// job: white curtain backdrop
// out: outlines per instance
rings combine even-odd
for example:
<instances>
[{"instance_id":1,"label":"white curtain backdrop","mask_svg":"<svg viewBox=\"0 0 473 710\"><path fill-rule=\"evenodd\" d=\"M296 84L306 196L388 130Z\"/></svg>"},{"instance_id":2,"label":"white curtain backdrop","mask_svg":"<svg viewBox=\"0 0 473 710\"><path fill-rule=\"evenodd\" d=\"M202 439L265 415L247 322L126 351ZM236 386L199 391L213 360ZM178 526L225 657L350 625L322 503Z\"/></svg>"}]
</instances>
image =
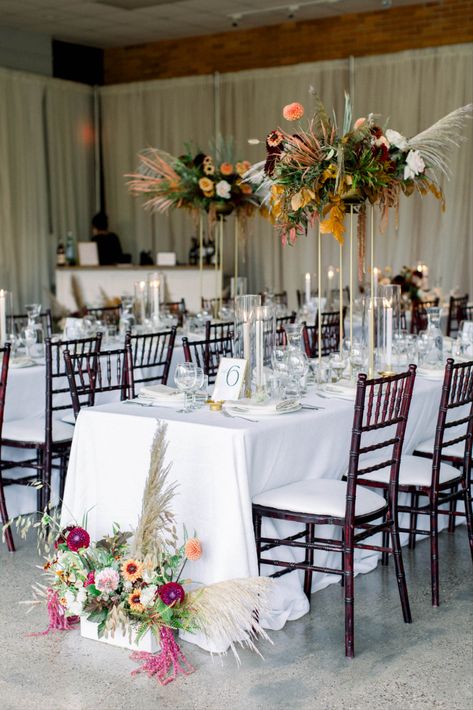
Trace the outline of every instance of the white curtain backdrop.
<instances>
[{"instance_id":1,"label":"white curtain backdrop","mask_svg":"<svg viewBox=\"0 0 473 710\"><path fill-rule=\"evenodd\" d=\"M13 291L15 312L23 311L25 303L37 301L49 306L49 295L54 279L55 250L59 236L70 230L77 237L87 240L90 236L90 220L93 213L94 176L92 144L93 134L92 88L75 84L0 68L0 287Z\"/></svg>"},{"instance_id":2,"label":"white curtain backdrop","mask_svg":"<svg viewBox=\"0 0 473 710\"><path fill-rule=\"evenodd\" d=\"M212 76L139 83L108 87L101 89L102 132L105 184L106 206L111 228L119 234L124 250L132 253L133 261L137 261L141 250L150 250L155 259L157 251L175 251L180 262L187 262L191 234L195 233L191 218L181 211L165 215L152 214L143 209L141 200L130 197L126 184L125 174L133 172L138 164L138 152L147 147L159 147L173 154L179 155L185 151L185 144L191 144L195 150L199 146L206 150L209 138L214 134L214 81Z\"/></svg>"},{"instance_id":3,"label":"white curtain backdrop","mask_svg":"<svg viewBox=\"0 0 473 710\"><path fill-rule=\"evenodd\" d=\"M217 82L211 76L149 82L108 87L101 89L107 206L113 224L129 248L165 249L176 250L179 259L186 260L193 226L187 217L153 218L142 210L140 201L127 195L122 174L135 168L137 152L143 147L156 146L177 154L182 151L185 143L192 139L205 151L218 124L222 135L235 137L236 157L255 161L264 157L264 147L247 145L248 138L257 137L263 140L271 128L283 123L281 108L290 101L301 101L310 114L311 100L307 89L313 84L328 108L334 107L341 121L344 90L350 91L354 97L355 117L368 112L380 113L390 126L409 136L419 132L455 108L472 101L471 69L473 57L473 45L457 45L350 60L342 60L219 75ZM395 272L405 264L414 265L419 259L430 265L431 285L442 285L446 292L457 286L473 295L473 247L472 170L473 122L469 122L465 135L468 141L462 149L453 151L451 181L444 181L447 209L444 215L433 195L423 198L417 195L402 200L397 234L394 228L394 214L386 234L376 236L375 262L381 269L389 265ZM294 305L296 288L301 287L304 272L317 270L315 234L299 240L295 247L282 248L272 227L258 216L251 222L245 263L240 266L248 274L251 291L257 291L266 286L287 289ZM338 266L339 249L331 236L323 235L323 273L331 265ZM230 217L226 230L225 263L229 274L233 268L232 248L233 225ZM344 273L348 278L348 250L343 250Z\"/></svg>"}]
</instances>

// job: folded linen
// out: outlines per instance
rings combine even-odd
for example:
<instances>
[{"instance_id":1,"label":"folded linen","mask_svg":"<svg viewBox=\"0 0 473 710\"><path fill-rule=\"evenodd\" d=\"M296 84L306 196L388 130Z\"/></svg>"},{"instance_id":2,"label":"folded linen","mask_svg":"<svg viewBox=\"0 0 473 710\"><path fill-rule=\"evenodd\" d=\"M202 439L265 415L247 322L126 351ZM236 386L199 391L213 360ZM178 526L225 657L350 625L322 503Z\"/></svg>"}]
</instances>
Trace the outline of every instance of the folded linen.
<instances>
[{"instance_id":1,"label":"folded linen","mask_svg":"<svg viewBox=\"0 0 473 710\"><path fill-rule=\"evenodd\" d=\"M268 400L260 402L250 399L245 398L238 400L229 400L224 403L224 408L235 412L239 412L259 416L271 416L296 411L301 408L300 402L296 399L280 400Z\"/></svg>"},{"instance_id":2,"label":"folded linen","mask_svg":"<svg viewBox=\"0 0 473 710\"><path fill-rule=\"evenodd\" d=\"M175 404L180 404L184 402L185 395L176 388L161 384L156 385L151 385L142 387L139 393L139 397L157 401L164 403Z\"/></svg>"}]
</instances>

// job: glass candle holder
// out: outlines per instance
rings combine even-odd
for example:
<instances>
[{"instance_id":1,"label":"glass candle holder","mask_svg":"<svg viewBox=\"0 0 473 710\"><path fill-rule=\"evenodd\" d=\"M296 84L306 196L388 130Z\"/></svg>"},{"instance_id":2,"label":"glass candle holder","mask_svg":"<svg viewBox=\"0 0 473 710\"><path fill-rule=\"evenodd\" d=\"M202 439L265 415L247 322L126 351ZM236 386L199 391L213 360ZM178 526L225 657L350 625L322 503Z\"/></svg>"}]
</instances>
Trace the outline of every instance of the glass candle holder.
<instances>
[{"instance_id":1,"label":"glass candle holder","mask_svg":"<svg viewBox=\"0 0 473 710\"><path fill-rule=\"evenodd\" d=\"M163 276L161 272L152 272L148 274L148 287L149 309L149 317L153 326L157 328L160 324L160 313L161 291L163 280Z\"/></svg>"},{"instance_id":2,"label":"glass candle holder","mask_svg":"<svg viewBox=\"0 0 473 710\"><path fill-rule=\"evenodd\" d=\"M235 299L235 316L234 347L235 357L244 358L247 362L247 366L245 384L245 392L246 396L250 396L251 392L251 376L256 364L256 309L261 307L261 295L249 295L237 296Z\"/></svg>"},{"instance_id":3,"label":"glass candle holder","mask_svg":"<svg viewBox=\"0 0 473 710\"><path fill-rule=\"evenodd\" d=\"M148 282L145 280L141 280L134 283L134 302L136 323L140 325L144 325L147 319L148 303Z\"/></svg>"}]
</instances>

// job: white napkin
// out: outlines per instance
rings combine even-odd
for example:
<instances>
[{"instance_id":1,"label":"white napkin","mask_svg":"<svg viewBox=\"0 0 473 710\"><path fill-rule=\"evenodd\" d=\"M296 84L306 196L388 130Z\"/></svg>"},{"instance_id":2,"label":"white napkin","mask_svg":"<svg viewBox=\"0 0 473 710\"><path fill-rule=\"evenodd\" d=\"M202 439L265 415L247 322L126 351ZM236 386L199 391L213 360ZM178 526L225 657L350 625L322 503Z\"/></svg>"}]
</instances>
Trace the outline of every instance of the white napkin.
<instances>
[{"instance_id":1,"label":"white napkin","mask_svg":"<svg viewBox=\"0 0 473 710\"><path fill-rule=\"evenodd\" d=\"M355 401L356 391L356 387L346 384L334 383L336 384L326 384L323 389L323 395L329 397L334 397L344 399L351 401Z\"/></svg>"},{"instance_id":2,"label":"white napkin","mask_svg":"<svg viewBox=\"0 0 473 710\"><path fill-rule=\"evenodd\" d=\"M284 400L267 400L262 402L258 402L254 400L244 398L239 400L229 400L224 403L223 407L237 413L239 412L259 416L272 416L297 411L301 406L298 400L294 399Z\"/></svg>"},{"instance_id":3,"label":"white napkin","mask_svg":"<svg viewBox=\"0 0 473 710\"><path fill-rule=\"evenodd\" d=\"M13 369L29 367L34 366L40 364L31 358L26 356L22 357L11 358L9 363L9 367Z\"/></svg>"},{"instance_id":4,"label":"white napkin","mask_svg":"<svg viewBox=\"0 0 473 710\"><path fill-rule=\"evenodd\" d=\"M177 389L163 384L156 385L153 385L142 387L139 393L139 398L158 403L162 406L179 406L184 403L185 395Z\"/></svg>"}]
</instances>

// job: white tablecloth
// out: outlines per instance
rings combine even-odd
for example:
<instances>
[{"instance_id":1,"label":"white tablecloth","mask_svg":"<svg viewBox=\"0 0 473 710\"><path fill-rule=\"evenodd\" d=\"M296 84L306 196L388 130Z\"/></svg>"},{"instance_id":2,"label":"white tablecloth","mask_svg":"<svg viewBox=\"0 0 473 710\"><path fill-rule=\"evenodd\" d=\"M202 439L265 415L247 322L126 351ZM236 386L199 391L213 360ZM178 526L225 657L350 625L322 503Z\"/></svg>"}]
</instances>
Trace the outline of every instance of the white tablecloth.
<instances>
[{"instance_id":1,"label":"white tablecloth","mask_svg":"<svg viewBox=\"0 0 473 710\"><path fill-rule=\"evenodd\" d=\"M307 400L326 408L319 411L305 410L260 421L256 423L226 418L221 413L202 410L188 415L162 408L146 408L131 404L113 404L82 411L76 425L66 486L62 520L64 526L74 519L79 521L88 510L88 529L94 539L110 531L114 521L124 529L133 528L137 524L143 489L148 470L151 442L159 419L168 421L168 459L172 464L170 477L180 483L174 503L179 528L183 523L192 534L195 530L202 541L204 554L187 572L194 579L207 583L258 574L251 511L251 496L298 479L323 478L340 479L347 468L354 404L340 399L324 399L309 393ZM441 383L417 378L403 452L410 454L419 442L433 435L440 397ZM294 572L277 580L271 614L263 621L268 628L280 629L288 619L298 618L308 611L308 603L302 591L300 572ZM376 566L378 554L359 551L356 571L368 571ZM318 564L331 567L340 566L340 555L319 552ZM315 574L313 590L320 589L337 580L336 576ZM272 521L267 521L263 533L271 535ZM287 530L288 523L277 523L278 533ZM206 648L201 638L190 637L196 642Z\"/></svg>"}]
</instances>

